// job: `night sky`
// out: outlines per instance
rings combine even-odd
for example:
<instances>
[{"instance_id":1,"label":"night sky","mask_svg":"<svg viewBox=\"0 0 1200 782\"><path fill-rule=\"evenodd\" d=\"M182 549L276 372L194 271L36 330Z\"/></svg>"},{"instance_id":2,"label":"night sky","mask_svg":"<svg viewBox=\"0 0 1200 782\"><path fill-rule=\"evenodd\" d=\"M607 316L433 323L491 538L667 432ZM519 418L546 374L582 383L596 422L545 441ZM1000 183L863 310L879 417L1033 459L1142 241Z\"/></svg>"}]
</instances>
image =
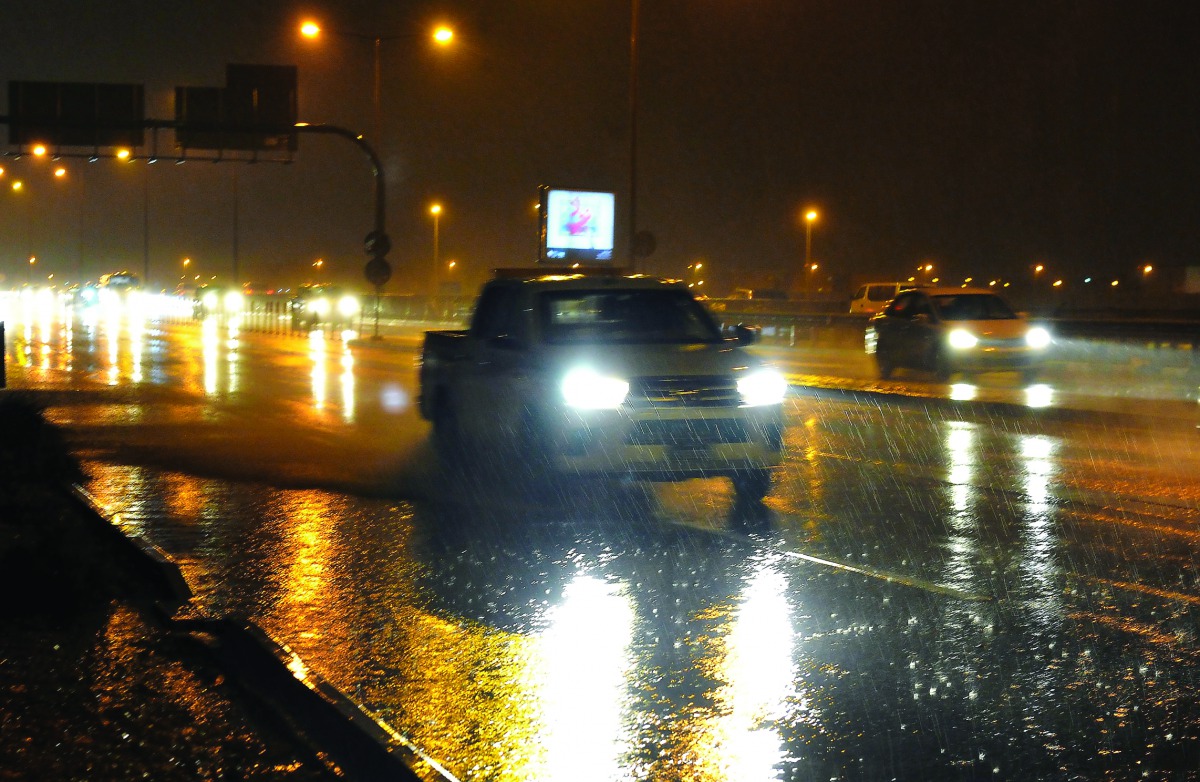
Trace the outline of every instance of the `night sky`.
<instances>
[{"instance_id":1,"label":"night sky","mask_svg":"<svg viewBox=\"0 0 1200 782\"><path fill-rule=\"evenodd\" d=\"M639 268L673 277L702 260L712 291L792 284L804 255L804 210L816 208L812 255L842 292L861 277L909 277L919 262L932 262L943 279L998 277L1026 280L1036 262L1065 280L1132 275L1143 262L1165 268L1200 265L1200 5L1181 2L871 0L640 0L637 227L653 232L658 248ZM629 180L629 3L609 0L450 2L297 2L4 0L0 24L0 80L133 82L146 85L148 117L172 119L174 86L223 86L226 63L294 64L299 68L300 118L372 133L372 36L383 37L383 141L395 293L428 289L433 255L432 202L440 202L439 251L471 290L493 266L525 265L536 257L535 204L538 184L616 191L620 232L626 231ZM314 259L323 258L325 276L362 286L363 237L372 224L372 184L367 160L347 141L306 135L292 164L171 164L173 133L159 134L159 163L67 160L68 177L54 181L49 160L7 159L0 201L0 272L20 281L33 254L42 273L93 276L122 266L141 271L148 246L151 282L176 282L188 256L197 270L229 278L235 246L242 278L291 285L312 276ZM443 20L456 29L456 45L439 51L421 34ZM297 26L309 16L348 35L303 40ZM19 195L6 184L16 177L27 183Z\"/></svg>"}]
</instances>

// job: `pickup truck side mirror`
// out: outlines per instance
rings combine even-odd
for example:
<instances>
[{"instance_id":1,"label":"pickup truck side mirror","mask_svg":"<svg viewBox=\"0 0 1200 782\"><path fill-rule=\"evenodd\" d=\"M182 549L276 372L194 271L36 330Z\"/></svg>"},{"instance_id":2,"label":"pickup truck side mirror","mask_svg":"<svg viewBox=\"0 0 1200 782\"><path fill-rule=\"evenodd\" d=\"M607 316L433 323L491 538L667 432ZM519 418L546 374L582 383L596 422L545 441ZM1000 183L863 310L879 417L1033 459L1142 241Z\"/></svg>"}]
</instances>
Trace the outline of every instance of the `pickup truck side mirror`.
<instances>
[{"instance_id":1,"label":"pickup truck side mirror","mask_svg":"<svg viewBox=\"0 0 1200 782\"><path fill-rule=\"evenodd\" d=\"M760 332L760 327L743 324L737 324L735 328L735 337L738 344L744 346L753 345L759 340Z\"/></svg>"}]
</instances>

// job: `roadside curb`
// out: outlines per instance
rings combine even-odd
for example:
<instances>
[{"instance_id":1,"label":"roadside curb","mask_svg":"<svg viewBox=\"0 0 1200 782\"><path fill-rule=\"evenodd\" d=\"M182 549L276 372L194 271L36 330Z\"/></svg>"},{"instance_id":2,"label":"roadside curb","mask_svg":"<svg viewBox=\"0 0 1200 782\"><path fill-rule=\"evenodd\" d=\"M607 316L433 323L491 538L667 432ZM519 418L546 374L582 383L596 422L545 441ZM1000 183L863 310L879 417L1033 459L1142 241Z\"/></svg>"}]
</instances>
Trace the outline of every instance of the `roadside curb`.
<instances>
[{"instance_id":1,"label":"roadside curb","mask_svg":"<svg viewBox=\"0 0 1200 782\"><path fill-rule=\"evenodd\" d=\"M412 767L420 763L450 781L455 778L396 731L374 719L301 660L294 652L245 618L207 616L194 602L194 594L178 566L160 547L122 529L118 516L111 516L82 486L70 485L69 496L87 517L94 518L124 553L127 563L150 585L165 628L195 638L208 653L213 662L233 678L319 756L337 776L365 782L421 780Z\"/></svg>"}]
</instances>

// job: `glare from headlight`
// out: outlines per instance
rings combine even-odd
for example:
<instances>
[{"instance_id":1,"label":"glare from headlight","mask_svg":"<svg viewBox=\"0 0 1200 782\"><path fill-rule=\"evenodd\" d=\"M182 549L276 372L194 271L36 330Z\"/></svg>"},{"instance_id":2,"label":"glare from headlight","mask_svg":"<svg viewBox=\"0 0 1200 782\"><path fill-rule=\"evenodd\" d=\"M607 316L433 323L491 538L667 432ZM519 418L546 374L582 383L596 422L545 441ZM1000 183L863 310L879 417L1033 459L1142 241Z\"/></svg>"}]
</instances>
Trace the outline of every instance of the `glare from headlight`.
<instances>
[{"instance_id":1,"label":"glare from headlight","mask_svg":"<svg viewBox=\"0 0 1200 782\"><path fill-rule=\"evenodd\" d=\"M231 291L226 294L224 301L225 312L238 312L242 310L243 306L243 295L239 292L235 291Z\"/></svg>"},{"instance_id":2,"label":"glare from headlight","mask_svg":"<svg viewBox=\"0 0 1200 782\"><path fill-rule=\"evenodd\" d=\"M1031 327L1025 337L1028 346L1034 349L1043 349L1049 346L1051 339L1049 332L1045 329L1041 327Z\"/></svg>"},{"instance_id":3,"label":"glare from headlight","mask_svg":"<svg viewBox=\"0 0 1200 782\"><path fill-rule=\"evenodd\" d=\"M322 317L328 315L330 310L330 302L324 298L319 298L311 301L308 306L309 310Z\"/></svg>"},{"instance_id":4,"label":"glare from headlight","mask_svg":"<svg viewBox=\"0 0 1200 782\"><path fill-rule=\"evenodd\" d=\"M583 409L615 409L623 403L628 393L630 383L619 378L604 376L589 368L576 368L567 373L562 382L561 389L564 400L568 406Z\"/></svg>"},{"instance_id":5,"label":"glare from headlight","mask_svg":"<svg viewBox=\"0 0 1200 782\"><path fill-rule=\"evenodd\" d=\"M978 338L967 330L961 329L953 329L948 336L948 344L955 349L970 349L976 347L978 343Z\"/></svg>"},{"instance_id":6,"label":"glare from headlight","mask_svg":"<svg viewBox=\"0 0 1200 782\"><path fill-rule=\"evenodd\" d=\"M785 377L778 371L771 369L759 369L738 379L737 384L738 391L742 398L744 406L750 407L777 404L781 403L786 395L788 385Z\"/></svg>"},{"instance_id":7,"label":"glare from headlight","mask_svg":"<svg viewBox=\"0 0 1200 782\"><path fill-rule=\"evenodd\" d=\"M213 291L209 291L204 294L202 300L203 307L208 311L215 311L218 307L220 299L217 293Z\"/></svg>"},{"instance_id":8,"label":"glare from headlight","mask_svg":"<svg viewBox=\"0 0 1200 782\"><path fill-rule=\"evenodd\" d=\"M344 317L350 318L358 314L360 307L359 301L353 296L348 295L342 297L338 303L338 311Z\"/></svg>"}]
</instances>

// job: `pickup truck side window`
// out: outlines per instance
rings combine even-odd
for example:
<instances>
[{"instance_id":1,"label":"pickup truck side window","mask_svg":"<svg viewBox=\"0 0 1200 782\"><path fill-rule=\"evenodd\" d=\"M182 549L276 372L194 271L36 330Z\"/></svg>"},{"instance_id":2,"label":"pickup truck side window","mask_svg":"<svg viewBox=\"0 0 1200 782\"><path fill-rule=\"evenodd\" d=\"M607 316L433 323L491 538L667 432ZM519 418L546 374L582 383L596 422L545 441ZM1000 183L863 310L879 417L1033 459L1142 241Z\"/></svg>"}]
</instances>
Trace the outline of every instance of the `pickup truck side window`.
<instances>
[{"instance_id":1,"label":"pickup truck side window","mask_svg":"<svg viewBox=\"0 0 1200 782\"><path fill-rule=\"evenodd\" d=\"M511 286L495 286L486 288L481 294L471 326L472 336L485 340L503 336L520 336L515 334L516 324L516 300L517 291Z\"/></svg>"}]
</instances>

